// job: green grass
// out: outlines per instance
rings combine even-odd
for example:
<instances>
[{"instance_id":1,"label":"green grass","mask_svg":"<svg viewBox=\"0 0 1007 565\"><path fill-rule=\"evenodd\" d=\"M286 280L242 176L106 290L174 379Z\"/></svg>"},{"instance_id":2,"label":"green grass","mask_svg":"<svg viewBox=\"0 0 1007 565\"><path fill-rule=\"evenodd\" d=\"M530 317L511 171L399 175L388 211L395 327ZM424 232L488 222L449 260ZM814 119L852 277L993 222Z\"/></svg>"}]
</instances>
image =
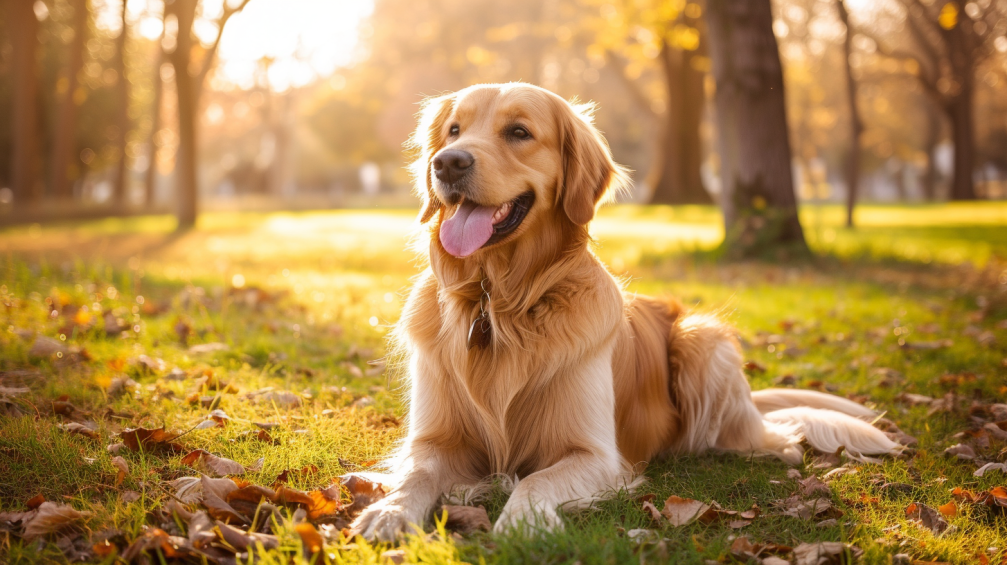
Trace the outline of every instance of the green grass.
<instances>
[{"instance_id":1,"label":"green grass","mask_svg":"<svg viewBox=\"0 0 1007 565\"><path fill-rule=\"evenodd\" d=\"M192 473L176 456L154 453L124 453L131 471L119 487L106 446L119 427L147 426L187 430L204 419L211 409L187 402L189 395L213 395L213 391L145 370L133 362L142 353L192 373L208 369L240 390L213 400L232 420L227 427L192 431L183 443L248 465L263 456L263 468L245 478L268 486L281 471L315 464L320 473L291 482L294 488L310 489L387 453L404 431L389 421L404 411L393 375L368 363L383 358L386 335L396 320L418 261L408 246L414 213L407 210L205 215L197 230L176 236L171 218L138 218L0 231L0 386L30 386L19 402L25 417L0 416L0 511L19 511L36 495L94 513L82 526L91 532L116 527L132 538L167 499L166 481ZM543 536L441 535L409 538L404 544L407 560L433 562L592 563L728 561L732 536L790 545L819 540L850 542L864 549L867 563L887 563L894 552L925 561L976 562L981 554L998 564L1007 550L1007 516L989 509L960 506L953 533L938 537L906 520L904 509L913 500L935 507L950 501L953 486L979 491L1007 483L1006 475L971 476L976 466L941 454L969 424L969 405L1007 401L1007 271L1007 204L980 203L931 206L867 206L858 211L858 230L846 230L839 206L802 209L806 234L819 259L801 265L711 262L706 255L722 238L719 214L708 207L612 207L594 225L598 254L638 292L675 295L699 309L718 312L739 328L749 358L767 369L751 375L753 388L765 388L787 374L800 386L824 386L840 394L864 396L920 442L916 457L856 466L858 472L831 481L832 501L843 513L831 527L775 514L771 504L797 490L782 462L725 455L692 456L653 462L646 471L648 482L637 495L622 493L588 512L567 516L565 530ZM757 503L765 514L741 531L719 524L655 528L634 497L653 492L658 507L672 493L740 510ZM91 329L68 330L66 315L51 316L47 299L114 313L132 327L124 336L106 337L98 314ZM73 363L32 358L20 330L34 331L86 350L90 360ZM100 423L101 442L64 432L50 402L64 395ZM0 560L13 563L63 559L53 544L28 543L0 532ZM939 397L952 390L964 398L954 411L928 416L926 406L909 408L894 399L902 391ZM379 563L384 547L331 544L324 553L332 562ZM245 394L266 387L295 392L305 398L299 408L252 402ZM305 560L295 532L281 529L281 549L262 556L266 564ZM261 420L282 424L270 432L280 445L242 440L239 435ZM228 351L191 355L175 330L181 324L192 328L188 345L223 341ZM138 390L112 398L105 391L113 379L124 374L139 382ZM270 300L253 304L228 288L243 280L245 286L266 289ZM658 529L662 543L634 544L625 533L636 528ZM936 350L900 348L899 339L912 343L950 339L954 345ZM905 378L893 387L880 387L879 367L899 371ZM507 497L498 489L482 502L495 519ZM995 441L981 456L1003 462L1004 445ZM906 494L881 490L886 481L912 485ZM127 489L142 495L135 503L121 500ZM973 373L958 384L940 376ZM993 344L979 343L982 332L992 332ZM122 419L99 417L109 407ZM810 456L801 474L813 473Z\"/></svg>"}]
</instances>

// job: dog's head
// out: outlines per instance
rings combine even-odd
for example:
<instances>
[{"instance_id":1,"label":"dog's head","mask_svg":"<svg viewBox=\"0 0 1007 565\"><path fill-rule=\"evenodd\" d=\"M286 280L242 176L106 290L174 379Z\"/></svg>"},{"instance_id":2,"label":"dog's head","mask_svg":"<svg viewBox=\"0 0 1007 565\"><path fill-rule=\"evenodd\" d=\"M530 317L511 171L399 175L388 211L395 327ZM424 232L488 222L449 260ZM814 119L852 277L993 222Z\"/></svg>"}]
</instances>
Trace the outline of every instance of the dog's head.
<instances>
[{"instance_id":1,"label":"dog's head","mask_svg":"<svg viewBox=\"0 0 1007 565\"><path fill-rule=\"evenodd\" d=\"M447 253L460 259L483 250L517 240L540 224L562 222L583 228L593 217L597 205L609 190L623 186L627 177L623 169L613 162L607 143L592 123L591 105L573 105L543 88L519 83L496 85L479 85L426 101L413 142L423 150L414 167L418 188L424 200L420 221L425 223L438 216L436 227L439 243Z\"/></svg>"}]
</instances>

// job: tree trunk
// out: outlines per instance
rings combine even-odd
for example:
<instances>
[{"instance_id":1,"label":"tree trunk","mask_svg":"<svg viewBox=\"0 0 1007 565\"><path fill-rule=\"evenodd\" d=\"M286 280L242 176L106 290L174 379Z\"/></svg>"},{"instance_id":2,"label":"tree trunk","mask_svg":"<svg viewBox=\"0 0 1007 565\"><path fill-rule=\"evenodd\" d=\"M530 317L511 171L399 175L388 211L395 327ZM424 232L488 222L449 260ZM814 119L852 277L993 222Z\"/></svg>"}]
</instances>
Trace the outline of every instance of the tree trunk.
<instances>
[{"instance_id":1,"label":"tree trunk","mask_svg":"<svg viewBox=\"0 0 1007 565\"><path fill-rule=\"evenodd\" d=\"M924 140L927 157L925 167L921 181L925 199L929 202L934 202L937 196L936 192L937 186L937 173L935 157L937 146L940 140L941 127L940 118L936 110L927 108L927 127L925 141Z\"/></svg>"},{"instance_id":2,"label":"tree trunk","mask_svg":"<svg viewBox=\"0 0 1007 565\"><path fill-rule=\"evenodd\" d=\"M157 147L156 141L158 132L160 128L161 110L163 94L163 82L161 76L161 67L164 62L164 55L159 46L159 51L153 85L154 97L152 104L152 122L148 142L149 153L148 166L145 172L144 183L144 196L145 206L150 207L155 203Z\"/></svg>"},{"instance_id":3,"label":"tree trunk","mask_svg":"<svg viewBox=\"0 0 1007 565\"><path fill-rule=\"evenodd\" d=\"M646 182L651 189L651 204L710 204L713 200L703 186L701 175L702 149L699 131L705 99L703 84L704 74L693 67L693 59L700 53L672 48L663 41L660 59L668 94L668 104L654 158L655 162Z\"/></svg>"},{"instance_id":4,"label":"tree trunk","mask_svg":"<svg viewBox=\"0 0 1007 565\"><path fill-rule=\"evenodd\" d=\"M791 156L785 107L782 70L776 39L773 33L770 0L709 0L706 13L713 73L716 84L715 106L717 114L718 144L721 163L721 203L725 225L724 249L727 255L736 258L763 256L775 250L777 256L808 253L798 214L792 176Z\"/></svg>"},{"instance_id":5,"label":"tree trunk","mask_svg":"<svg viewBox=\"0 0 1007 565\"><path fill-rule=\"evenodd\" d=\"M113 180L113 201L115 205L122 206L126 201L128 175L127 166L127 142L129 127L129 117L128 113L129 99L129 84L126 74L125 54L128 28L127 23L127 1L123 0L121 11L121 30L116 42L117 55L115 60L118 77L116 90L118 99L117 118L117 145L118 159Z\"/></svg>"},{"instance_id":6,"label":"tree trunk","mask_svg":"<svg viewBox=\"0 0 1007 565\"><path fill-rule=\"evenodd\" d=\"M33 3L27 0L8 2L8 20L13 50L11 79L12 91L12 135L11 186L15 196L15 202L33 202L39 200L41 186L38 181L39 163L39 125L37 52L38 44L38 21L34 12Z\"/></svg>"},{"instance_id":7,"label":"tree trunk","mask_svg":"<svg viewBox=\"0 0 1007 565\"><path fill-rule=\"evenodd\" d=\"M959 93L950 100L947 107L951 125L952 138L954 154L953 163L953 174L950 195L950 200L973 200L977 198L975 190L973 174L975 158L975 143L973 117L973 77L971 73L966 75Z\"/></svg>"},{"instance_id":8,"label":"tree trunk","mask_svg":"<svg viewBox=\"0 0 1007 565\"><path fill-rule=\"evenodd\" d=\"M77 78L83 63L83 53L88 27L88 0L75 0L72 2L74 35L67 49L67 59L64 76L60 80L57 90L64 89L58 110L53 138L53 147L50 167L50 190L55 197L69 200L72 196L72 176L76 177L71 168L75 155L78 105L75 99L78 83Z\"/></svg>"},{"instance_id":9,"label":"tree trunk","mask_svg":"<svg viewBox=\"0 0 1007 565\"><path fill-rule=\"evenodd\" d=\"M178 23L176 45L170 57L175 73L179 138L178 150L176 158L177 214L179 230L195 226L198 202L197 165L197 131L196 126L198 103L198 91L194 79L189 69L192 45L191 31L195 15L197 0L176 0L170 5Z\"/></svg>"},{"instance_id":10,"label":"tree trunk","mask_svg":"<svg viewBox=\"0 0 1007 565\"><path fill-rule=\"evenodd\" d=\"M847 196L847 211L846 226L852 228L854 224L854 209L858 198L860 165L860 140L863 130L863 124L859 110L857 95L857 84L853 75L851 62L853 31L850 25L847 9L843 0L836 0L837 9L841 20L846 30L844 42L844 64L847 86L847 100L850 123L850 145L848 151L846 166Z\"/></svg>"}]
</instances>

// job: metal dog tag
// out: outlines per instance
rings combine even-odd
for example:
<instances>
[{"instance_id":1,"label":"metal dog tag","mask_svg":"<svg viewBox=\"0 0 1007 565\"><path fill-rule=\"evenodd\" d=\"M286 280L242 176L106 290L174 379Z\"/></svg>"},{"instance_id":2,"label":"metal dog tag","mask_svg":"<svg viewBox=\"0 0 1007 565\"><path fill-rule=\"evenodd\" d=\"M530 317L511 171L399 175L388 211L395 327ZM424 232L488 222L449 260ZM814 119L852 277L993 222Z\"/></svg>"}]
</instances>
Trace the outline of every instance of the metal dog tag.
<instances>
[{"instance_id":1,"label":"metal dog tag","mask_svg":"<svg viewBox=\"0 0 1007 565\"><path fill-rule=\"evenodd\" d=\"M470 351L474 346L478 346L482 350L490 345L492 337L492 325L487 316L484 314L477 317L472 323L469 330L467 343L467 347Z\"/></svg>"}]
</instances>

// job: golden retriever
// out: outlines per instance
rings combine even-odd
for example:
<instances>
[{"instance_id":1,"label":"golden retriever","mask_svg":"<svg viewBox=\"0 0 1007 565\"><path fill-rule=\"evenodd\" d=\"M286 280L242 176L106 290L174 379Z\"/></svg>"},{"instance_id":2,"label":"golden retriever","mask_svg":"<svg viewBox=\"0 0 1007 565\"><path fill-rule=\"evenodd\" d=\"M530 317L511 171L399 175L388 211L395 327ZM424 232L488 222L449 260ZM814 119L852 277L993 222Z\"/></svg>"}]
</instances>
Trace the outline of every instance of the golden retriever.
<instances>
[{"instance_id":1,"label":"golden retriever","mask_svg":"<svg viewBox=\"0 0 1007 565\"><path fill-rule=\"evenodd\" d=\"M429 236L429 268L415 281L394 337L407 360L409 400L408 433L391 465L397 482L387 497L360 514L353 530L369 539L391 540L411 524L423 524L440 498L456 486L474 484L496 473L519 479L494 529L560 527L558 509L584 506L632 481L637 464L663 454L696 453L711 450L774 455L792 464L802 461L802 438L814 448L831 453L843 445L852 456L896 453L899 446L864 420L874 412L849 400L812 391L772 390L752 393L741 368L742 358L732 329L712 316L687 313L677 301L627 294L591 251L587 226L602 198L627 183L625 170L613 162L607 143L592 123L591 106L573 105L547 90L521 83L476 86L426 101L414 139L423 152L414 166L423 205L419 220Z\"/></svg>"}]
</instances>

